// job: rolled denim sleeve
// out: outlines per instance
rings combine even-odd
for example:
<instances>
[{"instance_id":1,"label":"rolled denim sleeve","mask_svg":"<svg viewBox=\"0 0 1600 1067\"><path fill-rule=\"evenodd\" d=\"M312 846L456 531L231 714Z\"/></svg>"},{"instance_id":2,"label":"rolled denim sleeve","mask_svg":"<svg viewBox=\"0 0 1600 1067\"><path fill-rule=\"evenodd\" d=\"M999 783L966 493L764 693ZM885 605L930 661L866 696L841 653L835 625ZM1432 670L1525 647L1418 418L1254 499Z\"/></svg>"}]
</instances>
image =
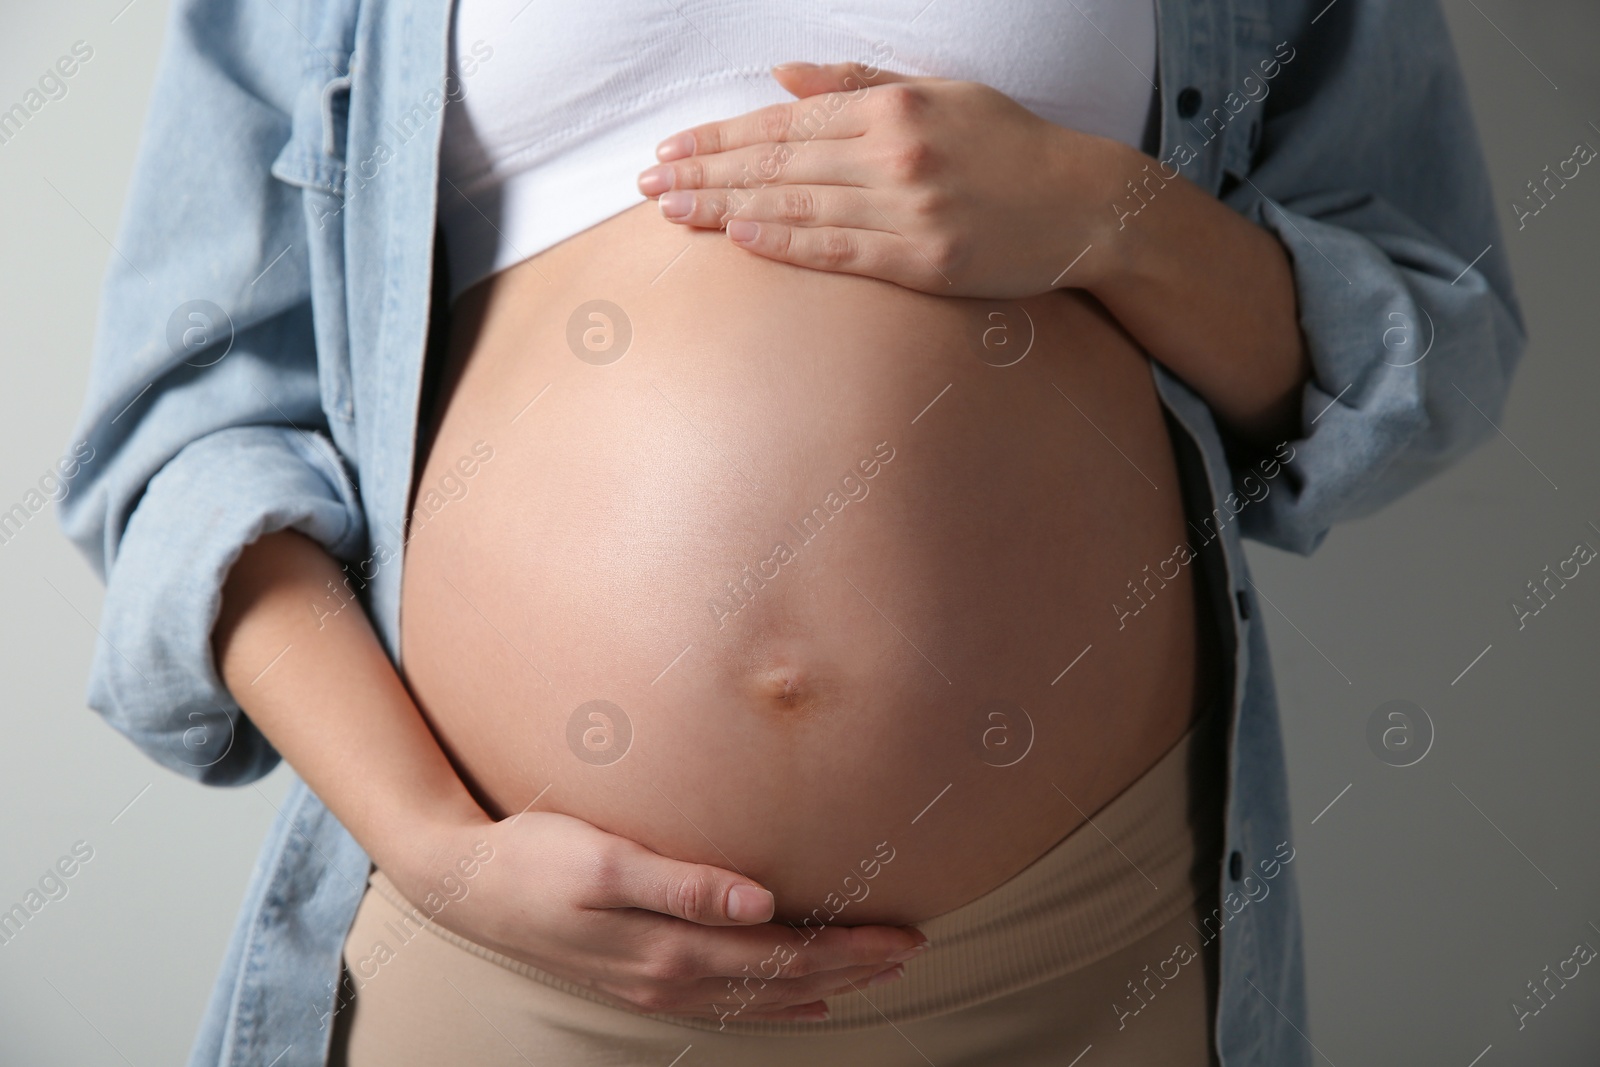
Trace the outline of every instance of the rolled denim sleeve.
<instances>
[{"instance_id":1,"label":"rolled denim sleeve","mask_svg":"<svg viewBox=\"0 0 1600 1067\"><path fill-rule=\"evenodd\" d=\"M319 382L304 212L300 192L271 177L269 168L288 138L304 37L267 3L175 3L124 217L105 279L87 393L73 436L83 460L58 511L63 528L107 584L88 686L88 704L156 761L197 780L220 784L249 782L270 770L280 757L238 708L216 672L210 641L223 581L244 546L269 531L297 528L343 559L357 556L366 536L361 500L345 459L331 441Z\"/></svg>"},{"instance_id":2,"label":"rolled denim sleeve","mask_svg":"<svg viewBox=\"0 0 1600 1067\"><path fill-rule=\"evenodd\" d=\"M1277 3L1274 22L1296 49L1266 100L1262 146L1252 171L1224 199L1275 234L1288 252L1294 272L1300 323L1313 369L1302 396L1302 433L1268 494L1239 514L1246 536L1306 555L1317 547L1335 522L1368 514L1440 471L1495 431L1511 375L1524 347L1525 333L1494 211L1492 192L1447 26L1434 0L1365 0L1334 5ZM1230 447L1241 494L1250 488L1250 450Z\"/></svg>"}]
</instances>

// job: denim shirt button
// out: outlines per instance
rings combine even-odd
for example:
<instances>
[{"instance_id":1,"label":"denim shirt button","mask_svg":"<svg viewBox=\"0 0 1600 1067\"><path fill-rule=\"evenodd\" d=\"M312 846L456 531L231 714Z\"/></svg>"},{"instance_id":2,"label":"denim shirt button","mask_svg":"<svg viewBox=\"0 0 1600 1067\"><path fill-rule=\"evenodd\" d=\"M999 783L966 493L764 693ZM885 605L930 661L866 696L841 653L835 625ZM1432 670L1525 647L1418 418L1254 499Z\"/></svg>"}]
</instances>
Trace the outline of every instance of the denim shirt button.
<instances>
[{"instance_id":1,"label":"denim shirt button","mask_svg":"<svg viewBox=\"0 0 1600 1067\"><path fill-rule=\"evenodd\" d=\"M1189 86L1179 92L1176 102L1177 112L1179 116L1186 119L1194 116L1200 109L1202 98L1201 92L1195 87Z\"/></svg>"},{"instance_id":2,"label":"denim shirt button","mask_svg":"<svg viewBox=\"0 0 1600 1067\"><path fill-rule=\"evenodd\" d=\"M1236 850L1231 853L1229 860L1229 875L1230 879L1237 882L1241 879L1243 865L1241 852Z\"/></svg>"},{"instance_id":3,"label":"denim shirt button","mask_svg":"<svg viewBox=\"0 0 1600 1067\"><path fill-rule=\"evenodd\" d=\"M1243 589L1236 590L1236 601L1240 618L1244 621L1249 621L1252 615L1250 600L1248 592Z\"/></svg>"}]
</instances>

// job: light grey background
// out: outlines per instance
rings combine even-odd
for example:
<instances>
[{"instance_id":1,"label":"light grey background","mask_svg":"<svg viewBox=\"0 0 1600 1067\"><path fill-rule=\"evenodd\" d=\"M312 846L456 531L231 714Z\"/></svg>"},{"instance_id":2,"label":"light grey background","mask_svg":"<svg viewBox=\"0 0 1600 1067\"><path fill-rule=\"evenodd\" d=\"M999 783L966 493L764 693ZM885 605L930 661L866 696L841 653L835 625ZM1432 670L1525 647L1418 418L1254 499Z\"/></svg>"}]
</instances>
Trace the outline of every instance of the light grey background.
<instances>
[{"instance_id":1,"label":"light grey background","mask_svg":"<svg viewBox=\"0 0 1600 1067\"><path fill-rule=\"evenodd\" d=\"M1312 1031L1321 1064L1566 1065L1600 1062L1600 975L1587 968L1519 1033L1508 1002L1582 940L1600 948L1600 850L1596 850L1600 575L1589 567L1520 633L1509 603L1544 566L1566 559L1580 538L1600 546L1600 480L1595 327L1600 170L1589 166L1519 233L1509 200L1545 166L1568 158L1578 140L1600 146L1600 7L1589 0L1445 0L1485 142L1532 340L1498 436L1457 468L1373 518L1338 528L1311 561L1252 547L1282 694L1308 952ZM208 791L155 766L83 707L83 688L102 594L96 580L44 511L0 550L0 709L1 911L18 901L80 839L95 856L0 954L0 1062L36 1065L175 1064L185 1057L257 849L286 785L281 770L255 788ZM0 403L0 511L19 501L63 452L84 386L99 283L119 217L166 15L164 0L103 0L72 6L8 2L0 15L0 107L10 107L75 40L91 44L95 55L0 153L0 309L6 364ZM1377 760L1366 743L1366 719L1386 699L1423 704L1438 734L1423 762L1400 770Z\"/></svg>"}]
</instances>

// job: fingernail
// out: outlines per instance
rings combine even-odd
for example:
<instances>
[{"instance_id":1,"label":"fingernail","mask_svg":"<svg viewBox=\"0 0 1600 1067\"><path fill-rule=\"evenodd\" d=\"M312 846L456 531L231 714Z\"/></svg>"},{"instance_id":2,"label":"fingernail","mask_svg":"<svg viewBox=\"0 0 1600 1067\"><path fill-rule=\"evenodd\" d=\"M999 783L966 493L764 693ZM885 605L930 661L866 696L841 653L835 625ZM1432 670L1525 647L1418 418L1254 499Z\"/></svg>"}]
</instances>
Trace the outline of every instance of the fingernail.
<instances>
[{"instance_id":1,"label":"fingernail","mask_svg":"<svg viewBox=\"0 0 1600 1067\"><path fill-rule=\"evenodd\" d=\"M736 922L758 923L767 921L772 915L774 910L774 899L771 893L754 885L738 884L730 891L727 906L728 917Z\"/></svg>"},{"instance_id":2,"label":"fingernail","mask_svg":"<svg viewBox=\"0 0 1600 1067\"><path fill-rule=\"evenodd\" d=\"M656 150L657 159L662 162L669 162L692 155L695 149L695 141L692 133L685 132L673 135L660 143Z\"/></svg>"},{"instance_id":3,"label":"fingernail","mask_svg":"<svg viewBox=\"0 0 1600 1067\"><path fill-rule=\"evenodd\" d=\"M774 66L773 70L799 70L816 69L818 65L814 63L802 61L788 61Z\"/></svg>"},{"instance_id":4,"label":"fingernail","mask_svg":"<svg viewBox=\"0 0 1600 1067\"><path fill-rule=\"evenodd\" d=\"M654 196L672 189L673 179L673 173L672 168L664 166L654 166L642 172L638 180L638 187L642 194L649 196Z\"/></svg>"},{"instance_id":5,"label":"fingernail","mask_svg":"<svg viewBox=\"0 0 1600 1067\"><path fill-rule=\"evenodd\" d=\"M831 1011L825 1006L818 1008L807 1008L796 1015L796 1020L806 1022L822 1022L830 1019Z\"/></svg>"},{"instance_id":6,"label":"fingernail","mask_svg":"<svg viewBox=\"0 0 1600 1067\"><path fill-rule=\"evenodd\" d=\"M759 232L759 228L756 223L746 220L732 220L727 225L727 231L730 239L737 243L748 243L755 240Z\"/></svg>"},{"instance_id":7,"label":"fingernail","mask_svg":"<svg viewBox=\"0 0 1600 1067\"><path fill-rule=\"evenodd\" d=\"M876 987L899 979L904 976L905 970L903 963L874 975L866 983L868 987Z\"/></svg>"},{"instance_id":8,"label":"fingernail","mask_svg":"<svg viewBox=\"0 0 1600 1067\"><path fill-rule=\"evenodd\" d=\"M665 217L672 219L678 219L686 216L692 211L694 204L694 197L692 193L685 191L669 191L661 195L659 199L660 210Z\"/></svg>"},{"instance_id":9,"label":"fingernail","mask_svg":"<svg viewBox=\"0 0 1600 1067\"><path fill-rule=\"evenodd\" d=\"M930 943L926 940L920 944L888 957L888 962L893 963L902 963L910 960L916 957L928 949Z\"/></svg>"}]
</instances>

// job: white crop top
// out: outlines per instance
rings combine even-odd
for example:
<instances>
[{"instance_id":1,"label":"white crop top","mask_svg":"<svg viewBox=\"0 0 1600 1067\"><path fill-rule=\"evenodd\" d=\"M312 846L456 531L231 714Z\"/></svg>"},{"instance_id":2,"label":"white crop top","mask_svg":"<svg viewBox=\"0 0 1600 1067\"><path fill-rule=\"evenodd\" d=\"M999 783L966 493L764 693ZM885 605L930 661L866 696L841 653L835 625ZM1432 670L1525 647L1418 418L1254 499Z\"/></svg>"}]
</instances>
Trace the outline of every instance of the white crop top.
<instances>
[{"instance_id":1,"label":"white crop top","mask_svg":"<svg viewBox=\"0 0 1600 1067\"><path fill-rule=\"evenodd\" d=\"M655 163L654 146L674 132L794 98L771 78L769 67L788 60L872 63L887 70L982 82L996 88L1051 122L1149 149L1156 62L1155 0L1007 0L882 0L835 6L796 0L456 0L451 47L451 81L443 128L439 212L450 267L452 299L474 283L641 202L637 174Z\"/></svg>"}]
</instances>

